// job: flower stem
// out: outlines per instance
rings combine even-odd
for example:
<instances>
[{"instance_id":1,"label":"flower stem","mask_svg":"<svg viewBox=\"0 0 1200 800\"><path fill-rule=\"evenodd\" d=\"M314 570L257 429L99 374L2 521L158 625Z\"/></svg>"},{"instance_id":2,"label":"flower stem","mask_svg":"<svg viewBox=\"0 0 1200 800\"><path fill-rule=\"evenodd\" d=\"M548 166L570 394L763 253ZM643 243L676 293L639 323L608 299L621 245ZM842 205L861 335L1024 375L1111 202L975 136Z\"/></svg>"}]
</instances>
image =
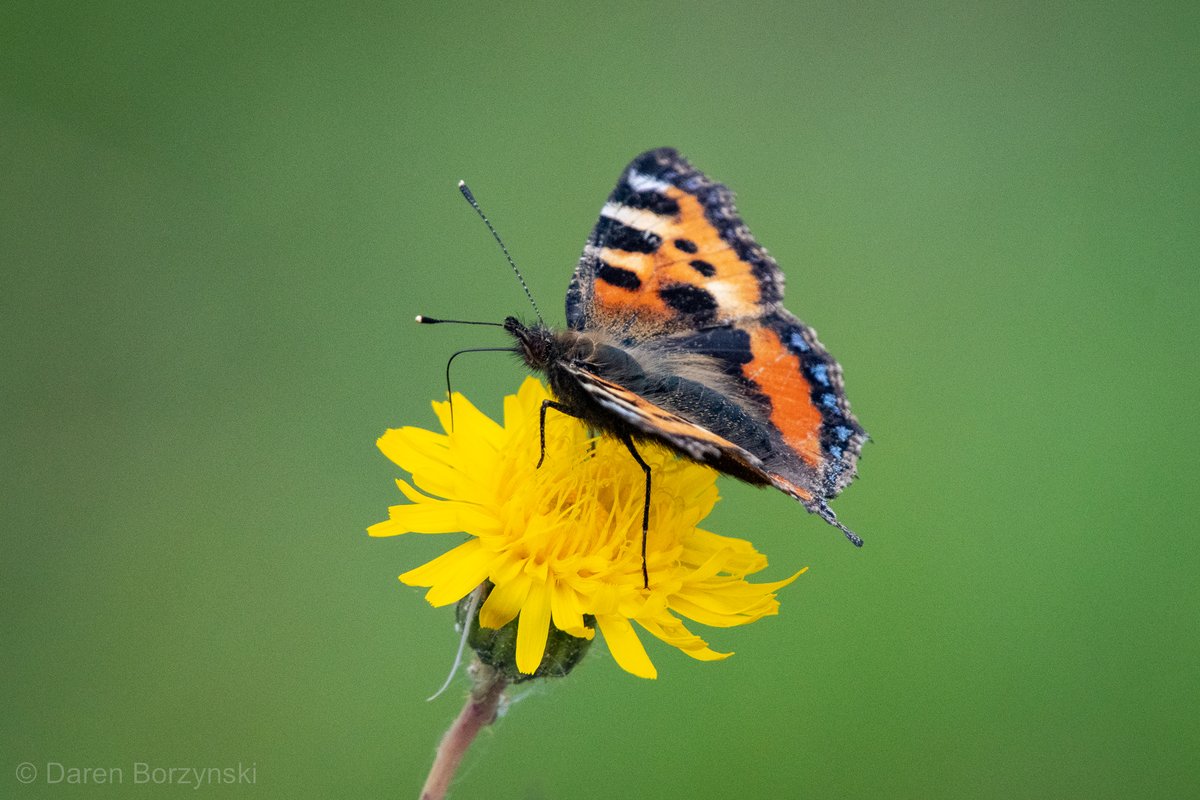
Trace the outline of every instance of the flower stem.
<instances>
[{"instance_id":1,"label":"flower stem","mask_svg":"<svg viewBox=\"0 0 1200 800\"><path fill-rule=\"evenodd\" d=\"M446 797L448 789L460 762L479 731L494 721L497 715L497 710L508 682L498 671L476 659L469 668L474 684L467 701L459 715L444 736L438 748L434 762L420 796L421 800L441 800Z\"/></svg>"}]
</instances>

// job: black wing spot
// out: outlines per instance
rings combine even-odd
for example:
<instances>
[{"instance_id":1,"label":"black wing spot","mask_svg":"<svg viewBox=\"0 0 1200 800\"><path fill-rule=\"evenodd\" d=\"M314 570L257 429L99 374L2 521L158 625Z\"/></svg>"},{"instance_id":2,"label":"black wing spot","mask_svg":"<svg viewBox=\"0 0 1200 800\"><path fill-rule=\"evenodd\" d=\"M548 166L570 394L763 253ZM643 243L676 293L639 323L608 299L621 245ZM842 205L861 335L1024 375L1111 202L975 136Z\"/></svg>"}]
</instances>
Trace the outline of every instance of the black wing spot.
<instances>
[{"instance_id":1,"label":"black wing spot","mask_svg":"<svg viewBox=\"0 0 1200 800\"><path fill-rule=\"evenodd\" d=\"M636 252L649 254L657 252L662 242L661 237L651 232L637 229L606 217L600 220L595 229L593 236L597 246L629 252Z\"/></svg>"},{"instance_id":2,"label":"black wing spot","mask_svg":"<svg viewBox=\"0 0 1200 800\"><path fill-rule=\"evenodd\" d=\"M611 265L601 260L597 273L597 279L602 280L614 286L631 291L639 289L641 285L641 281L637 274L629 270Z\"/></svg>"},{"instance_id":3,"label":"black wing spot","mask_svg":"<svg viewBox=\"0 0 1200 800\"><path fill-rule=\"evenodd\" d=\"M711 263L700 259L690 260L689 265L697 271L702 276L710 278L716 275L716 269Z\"/></svg>"},{"instance_id":4,"label":"black wing spot","mask_svg":"<svg viewBox=\"0 0 1200 800\"><path fill-rule=\"evenodd\" d=\"M678 312L694 318L698 322L710 321L714 318L717 307L717 303L712 294L701 288L688 284L680 284L659 290L659 295L668 306Z\"/></svg>"},{"instance_id":5,"label":"black wing spot","mask_svg":"<svg viewBox=\"0 0 1200 800\"><path fill-rule=\"evenodd\" d=\"M681 212L676 200L654 191L641 191L625 194L618 192L614 193L616 202L631 208L645 210L657 215L675 217Z\"/></svg>"},{"instance_id":6,"label":"black wing spot","mask_svg":"<svg viewBox=\"0 0 1200 800\"><path fill-rule=\"evenodd\" d=\"M698 251L698 247L692 240L681 238L674 241L674 246L681 251L690 254L694 254Z\"/></svg>"}]
</instances>

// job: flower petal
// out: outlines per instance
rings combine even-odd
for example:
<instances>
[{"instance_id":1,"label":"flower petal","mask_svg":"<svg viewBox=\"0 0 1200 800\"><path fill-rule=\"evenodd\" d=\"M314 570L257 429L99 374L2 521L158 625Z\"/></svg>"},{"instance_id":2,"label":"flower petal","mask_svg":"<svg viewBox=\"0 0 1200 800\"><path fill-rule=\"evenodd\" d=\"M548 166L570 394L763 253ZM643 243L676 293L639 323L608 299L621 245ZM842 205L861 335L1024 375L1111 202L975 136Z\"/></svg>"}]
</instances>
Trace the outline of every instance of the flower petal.
<instances>
[{"instance_id":1,"label":"flower petal","mask_svg":"<svg viewBox=\"0 0 1200 800\"><path fill-rule=\"evenodd\" d=\"M439 502L389 506L389 520L379 523L368 528L369 535L377 537L397 535L407 533L421 533L434 534L460 532L464 530L459 523L459 510L470 511L469 506L451 501L437 501Z\"/></svg>"},{"instance_id":2,"label":"flower petal","mask_svg":"<svg viewBox=\"0 0 1200 800\"><path fill-rule=\"evenodd\" d=\"M399 579L407 585L431 587L425 598L432 606L439 607L456 602L485 580L492 556L478 539L471 539L433 560L401 575Z\"/></svg>"},{"instance_id":3,"label":"flower petal","mask_svg":"<svg viewBox=\"0 0 1200 800\"><path fill-rule=\"evenodd\" d=\"M527 376L518 389L517 394L506 396L504 403L504 428L509 429L539 415L542 400L550 399L549 392L541 382L531 376Z\"/></svg>"},{"instance_id":4,"label":"flower petal","mask_svg":"<svg viewBox=\"0 0 1200 800\"><path fill-rule=\"evenodd\" d=\"M531 587L519 616L516 651L516 664L519 671L526 674L535 673L544 655L551 619L550 585L544 581Z\"/></svg>"},{"instance_id":5,"label":"flower petal","mask_svg":"<svg viewBox=\"0 0 1200 800\"><path fill-rule=\"evenodd\" d=\"M377 441L377 446L385 456L404 469L411 472L409 465L409 455L415 444L428 451L427 455L438 452L447 453L449 446L449 437L412 426L407 426L399 429L388 429Z\"/></svg>"},{"instance_id":6,"label":"flower petal","mask_svg":"<svg viewBox=\"0 0 1200 800\"><path fill-rule=\"evenodd\" d=\"M455 505L458 530L480 537L494 536L503 532L503 522L497 518L495 511L473 503L459 503Z\"/></svg>"},{"instance_id":7,"label":"flower petal","mask_svg":"<svg viewBox=\"0 0 1200 800\"><path fill-rule=\"evenodd\" d=\"M777 613L778 603L770 596L766 601L747 606L743 601L728 610L707 608L699 604L686 594L680 593L671 598L671 607L673 611L698 623L712 627L733 627L749 623L768 615Z\"/></svg>"},{"instance_id":8,"label":"flower petal","mask_svg":"<svg viewBox=\"0 0 1200 800\"><path fill-rule=\"evenodd\" d=\"M679 649L692 658L703 661L711 661L722 660L731 656L733 652L725 653L718 652L709 648L704 640L688 631L682 622L674 617L668 616L651 620L637 619L638 623L657 638Z\"/></svg>"},{"instance_id":9,"label":"flower petal","mask_svg":"<svg viewBox=\"0 0 1200 800\"><path fill-rule=\"evenodd\" d=\"M597 623L615 661L625 670L638 677L653 679L657 677L657 673L644 648L628 619L621 615L596 615Z\"/></svg>"},{"instance_id":10,"label":"flower petal","mask_svg":"<svg viewBox=\"0 0 1200 800\"><path fill-rule=\"evenodd\" d=\"M792 582L807 570L806 567L787 579L771 583L754 584L728 579L723 579L687 586L672 596L670 602L672 610L697 622L714 627L728 627L745 624L778 612L778 605L774 592Z\"/></svg>"},{"instance_id":11,"label":"flower petal","mask_svg":"<svg viewBox=\"0 0 1200 800\"><path fill-rule=\"evenodd\" d=\"M453 461L453 455L448 447L449 437L414 427L407 427L399 429L390 429L376 442L380 449L390 459L413 476L413 482L430 494L447 498L453 497L453 490L458 477L458 471Z\"/></svg>"},{"instance_id":12,"label":"flower petal","mask_svg":"<svg viewBox=\"0 0 1200 800\"><path fill-rule=\"evenodd\" d=\"M479 612L480 625L488 628L499 629L516 617L525 603L530 591L531 581L529 575L522 571L517 573L510 580L495 581L495 586L485 601Z\"/></svg>"},{"instance_id":13,"label":"flower petal","mask_svg":"<svg viewBox=\"0 0 1200 800\"><path fill-rule=\"evenodd\" d=\"M767 566L767 559L747 541L723 536L698 528L687 539L684 558L689 563L704 563L714 552L727 551L725 569L731 574L741 577L759 571Z\"/></svg>"},{"instance_id":14,"label":"flower petal","mask_svg":"<svg viewBox=\"0 0 1200 800\"><path fill-rule=\"evenodd\" d=\"M422 493L406 481L402 479L397 479L396 483L401 492L410 502L416 503L441 502L440 498L436 498Z\"/></svg>"},{"instance_id":15,"label":"flower petal","mask_svg":"<svg viewBox=\"0 0 1200 800\"><path fill-rule=\"evenodd\" d=\"M433 402L433 409L443 428L451 438L451 446L458 444L455 440L461 437L461 441L468 442L474 447L481 445L497 451L504 445L505 433L502 427L482 412L463 395L459 393L453 393L453 426L450 417L450 404L446 402Z\"/></svg>"},{"instance_id":16,"label":"flower petal","mask_svg":"<svg viewBox=\"0 0 1200 800\"><path fill-rule=\"evenodd\" d=\"M591 639L594 634L594 630L584 624L583 609L578 593L565 581L557 581L553 582L553 591L551 595L551 606L553 622L556 628L576 637Z\"/></svg>"}]
</instances>

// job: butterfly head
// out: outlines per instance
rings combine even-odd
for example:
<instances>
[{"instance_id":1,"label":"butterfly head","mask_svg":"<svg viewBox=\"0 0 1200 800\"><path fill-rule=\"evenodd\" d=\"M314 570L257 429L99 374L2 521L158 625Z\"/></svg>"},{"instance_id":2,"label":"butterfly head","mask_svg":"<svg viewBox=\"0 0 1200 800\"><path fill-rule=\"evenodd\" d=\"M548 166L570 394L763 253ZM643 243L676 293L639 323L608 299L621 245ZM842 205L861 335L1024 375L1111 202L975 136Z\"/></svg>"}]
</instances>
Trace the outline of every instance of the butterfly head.
<instances>
[{"instance_id":1,"label":"butterfly head","mask_svg":"<svg viewBox=\"0 0 1200 800\"><path fill-rule=\"evenodd\" d=\"M540 323L528 326L515 317L509 316L504 320L504 329L517 340L519 353L530 368L543 371L559 355L555 337L552 331Z\"/></svg>"},{"instance_id":2,"label":"butterfly head","mask_svg":"<svg viewBox=\"0 0 1200 800\"><path fill-rule=\"evenodd\" d=\"M528 326L514 317L507 317L502 327L518 341L516 351L531 369L543 372L549 377L553 388L558 385L564 364L589 364L595 357L597 344L594 337L568 330L550 328L539 322Z\"/></svg>"}]
</instances>

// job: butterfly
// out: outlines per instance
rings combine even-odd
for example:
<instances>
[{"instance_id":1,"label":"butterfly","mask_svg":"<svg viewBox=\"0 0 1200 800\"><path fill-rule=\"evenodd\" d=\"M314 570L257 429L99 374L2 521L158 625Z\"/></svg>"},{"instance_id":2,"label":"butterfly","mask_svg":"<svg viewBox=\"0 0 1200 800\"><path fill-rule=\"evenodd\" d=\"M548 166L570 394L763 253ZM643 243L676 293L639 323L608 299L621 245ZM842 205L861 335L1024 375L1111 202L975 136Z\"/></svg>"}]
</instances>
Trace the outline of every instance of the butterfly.
<instances>
[{"instance_id":1,"label":"butterfly","mask_svg":"<svg viewBox=\"0 0 1200 800\"><path fill-rule=\"evenodd\" d=\"M751 235L736 211L730 190L698 170L672 148L661 148L638 155L623 171L586 243L566 294L566 330L508 317L503 324L528 368L546 375L554 399L544 401L540 415L541 457L544 461L546 414L551 410L578 418L595 429L622 441L646 475L642 549L644 585L649 585L645 556L652 482L651 470L637 451L637 442L657 442L683 456L754 485L775 486L839 529L858 547L863 541L840 522L827 504L855 478L858 457L867 435L854 416L844 393L841 368L817 339L816 332L782 307L784 276L778 265ZM468 190L460 184L468 199L482 215Z\"/></svg>"}]
</instances>

